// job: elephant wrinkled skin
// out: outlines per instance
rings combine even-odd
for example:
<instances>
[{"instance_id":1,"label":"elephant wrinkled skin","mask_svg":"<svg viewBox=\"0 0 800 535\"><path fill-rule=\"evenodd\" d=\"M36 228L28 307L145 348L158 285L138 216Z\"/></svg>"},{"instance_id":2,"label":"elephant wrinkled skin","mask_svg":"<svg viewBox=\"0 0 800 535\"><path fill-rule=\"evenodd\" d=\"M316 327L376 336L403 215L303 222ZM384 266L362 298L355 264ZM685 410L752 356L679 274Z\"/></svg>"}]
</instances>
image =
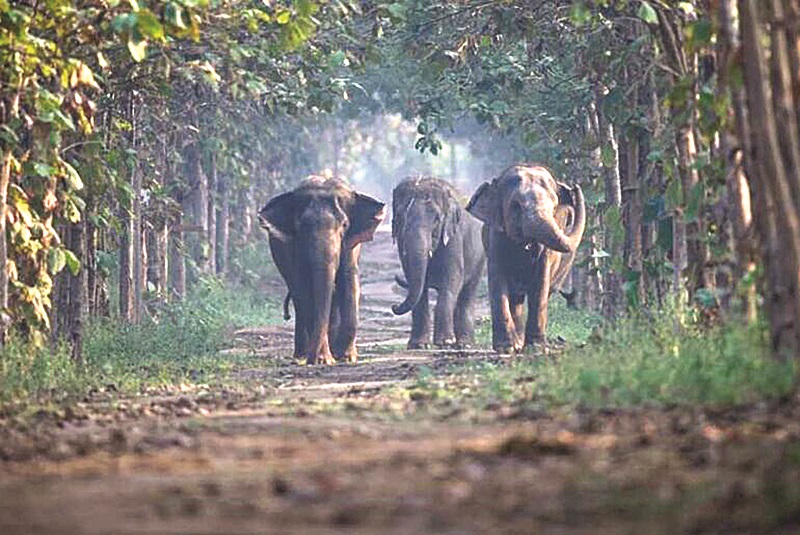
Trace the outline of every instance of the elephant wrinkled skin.
<instances>
[{"instance_id":1,"label":"elephant wrinkled skin","mask_svg":"<svg viewBox=\"0 0 800 535\"><path fill-rule=\"evenodd\" d=\"M473 304L486 261L480 234L480 223L465 211L457 191L445 181L434 178L409 178L397 185L393 192L392 234L397 243L405 280L398 279L398 283L407 288L408 294L403 302L391 308L397 316L412 311L412 329L408 345L410 349L427 347L431 341L431 322L427 292L432 288L438 292L433 324L433 343L440 347L456 346L464 347L472 343L474 330L472 315Z\"/></svg>"},{"instance_id":2,"label":"elephant wrinkled skin","mask_svg":"<svg viewBox=\"0 0 800 535\"><path fill-rule=\"evenodd\" d=\"M506 169L497 179L478 187L466 209L484 223L483 235L488 259L488 275L492 322L492 347L499 352L519 351L525 345L546 344L547 306L549 295L561 285L572 264L585 227L585 203L580 186L571 187L556 181L547 169L537 166L517 165ZM523 326L523 305L527 295L528 311L527 323Z\"/></svg>"},{"instance_id":3,"label":"elephant wrinkled skin","mask_svg":"<svg viewBox=\"0 0 800 535\"><path fill-rule=\"evenodd\" d=\"M353 362L357 361L356 338L360 292L358 269L361 243L372 240L375 231L385 216L385 204L371 197L354 191L340 179L312 176L305 180L295 189L272 198L259 213L259 219L268 232L271 252L276 265L287 285L295 311L295 358L305 358L309 364L318 363L335 364L334 356Z\"/></svg>"}]
</instances>

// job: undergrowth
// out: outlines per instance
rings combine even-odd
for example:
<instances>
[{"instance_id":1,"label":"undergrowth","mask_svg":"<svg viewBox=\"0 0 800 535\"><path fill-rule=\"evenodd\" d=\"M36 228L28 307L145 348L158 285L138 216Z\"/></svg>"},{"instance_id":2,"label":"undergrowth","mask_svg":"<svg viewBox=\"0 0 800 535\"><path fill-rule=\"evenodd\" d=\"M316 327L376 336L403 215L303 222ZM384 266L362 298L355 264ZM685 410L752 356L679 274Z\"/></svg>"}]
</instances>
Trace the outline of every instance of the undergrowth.
<instances>
[{"instance_id":1,"label":"undergrowth","mask_svg":"<svg viewBox=\"0 0 800 535\"><path fill-rule=\"evenodd\" d=\"M781 397L791 393L796 375L794 362L782 363L770 358L766 324L761 323L748 327L735 323L708 329L689 324L677 326L675 314L667 312L621 320L613 327L597 328L598 318L551 303L551 323L549 331L553 336L562 335L571 343L566 351L545 356L522 355L497 363L473 362L449 371L453 377L425 378L412 388L421 391L428 391L432 397L471 400L480 404L533 404L538 407L581 406L598 408L685 405L728 406ZM483 333L483 343L489 343L490 333Z\"/></svg>"},{"instance_id":2,"label":"undergrowth","mask_svg":"<svg viewBox=\"0 0 800 535\"><path fill-rule=\"evenodd\" d=\"M70 358L68 348L62 344L52 348L36 348L12 338L0 354L0 407L19 402L56 402L83 394L92 388L112 386L120 390L132 390L147 386L155 386L188 382L209 382L220 376L235 363L232 359L219 359L216 354L226 342L228 330L234 328L280 322L279 296L268 299L262 293L234 285L226 285L216 279L208 278L198 282L183 302L149 307L147 317L138 325L127 325L115 319L96 319L87 325L84 333L83 364L79 366Z\"/></svg>"}]
</instances>

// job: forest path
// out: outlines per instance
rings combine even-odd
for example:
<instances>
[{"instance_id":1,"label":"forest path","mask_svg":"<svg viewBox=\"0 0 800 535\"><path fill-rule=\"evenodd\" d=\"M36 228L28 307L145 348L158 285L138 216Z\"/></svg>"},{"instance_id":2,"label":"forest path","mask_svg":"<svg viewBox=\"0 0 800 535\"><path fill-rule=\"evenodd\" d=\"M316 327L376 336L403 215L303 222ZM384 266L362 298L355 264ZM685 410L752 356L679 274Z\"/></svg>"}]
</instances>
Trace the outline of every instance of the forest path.
<instances>
[{"instance_id":1,"label":"forest path","mask_svg":"<svg viewBox=\"0 0 800 535\"><path fill-rule=\"evenodd\" d=\"M748 416L748 424L765 426L758 439L727 447L728 428L699 411L540 412L499 402L476 408L447 397L433 398L414 385L445 381L463 366L511 362L488 351L404 351L410 317L394 317L388 307L399 299L392 282L399 268L389 233L382 230L364 249L362 257L363 300L358 365L301 367L291 359L291 323L238 331L235 345L219 358L251 355L250 366L233 366L231 373L242 388L188 387L182 392L154 393L134 398L120 398L112 392L96 393L80 410L30 432L5 433L0 448L0 534L122 534L379 533L384 534L593 533L644 533L713 532L734 514L755 514L743 478L783 455L787 436L800 436L799 427L771 426L766 415ZM794 503L789 495L781 503Z\"/></svg>"}]
</instances>

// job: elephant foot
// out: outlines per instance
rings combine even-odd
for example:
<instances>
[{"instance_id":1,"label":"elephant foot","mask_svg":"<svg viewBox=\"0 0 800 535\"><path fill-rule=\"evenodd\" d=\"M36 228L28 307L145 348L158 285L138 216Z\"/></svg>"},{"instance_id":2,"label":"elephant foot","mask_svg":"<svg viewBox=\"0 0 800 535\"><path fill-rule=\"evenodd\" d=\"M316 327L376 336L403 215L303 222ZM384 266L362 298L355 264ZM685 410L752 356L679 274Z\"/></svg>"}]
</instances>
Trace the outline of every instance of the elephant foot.
<instances>
[{"instance_id":1,"label":"elephant foot","mask_svg":"<svg viewBox=\"0 0 800 535\"><path fill-rule=\"evenodd\" d=\"M422 341L414 340L410 340L407 345L407 349L412 350L424 350L430 348L430 343Z\"/></svg>"},{"instance_id":2,"label":"elephant foot","mask_svg":"<svg viewBox=\"0 0 800 535\"><path fill-rule=\"evenodd\" d=\"M525 345L525 352L533 356L547 356L550 352L550 347L546 340L537 340Z\"/></svg>"},{"instance_id":3,"label":"elephant foot","mask_svg":"<svg viewBox=\"0 0 800 535\"><path fill-rule=\"evenodd\" d=\"M442 340L434 340L434 346L438 349L448 349L456 347L456 341L454 337L451 338L447 338Z\"/></svg>"},{"instance_id":4,"label":"elephant foot","mask_svg":"<svg viewBox=\"0 0 800 535\"><path fill-rule=\"evenodd\" d=\"M358 353L354 350L351 352L346 352L340 355L335 356L341 360L352 364L356 364L358 360Z\"/></svg>"},{"instance_id":5,"label":"elephant foot","mask_svg":"<svg viewBox=\"0 0 800 535\"><path fill-rule=\"evenodd\" d=\"M512 342L505 340L501 340L503 341L493 342L493 348L497 353L502 354L507 354L512 355L521 352L523 348L523 344L518 339Z\"/></svg>"},{"instance_id":6,"label":"elephant foot","mask_svg":"<svg viewBox=\"0 0 800 535\"><path fill-rule=\"evenodd\" d=\"M323 354L316 357L309 357L307 360L307 365L313 365L317 364L326 365L335 365L337 361L330 353L326 354Z\"/></svg>"}]
</instances>

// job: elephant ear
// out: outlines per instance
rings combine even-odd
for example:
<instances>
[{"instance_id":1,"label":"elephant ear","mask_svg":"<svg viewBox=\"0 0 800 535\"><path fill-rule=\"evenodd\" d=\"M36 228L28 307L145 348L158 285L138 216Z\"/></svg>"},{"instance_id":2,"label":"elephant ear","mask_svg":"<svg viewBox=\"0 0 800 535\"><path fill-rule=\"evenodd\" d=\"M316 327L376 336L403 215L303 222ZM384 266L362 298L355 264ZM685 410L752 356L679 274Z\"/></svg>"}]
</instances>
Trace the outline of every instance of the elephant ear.
<instances>
[{"instance_id":1,"label":"elephant ear","mask_svg":"<svg viewBox=\"0 0 800 535\"><path fill-rule=\"evenodd\" d=\"M450 208L445 215L442 232L442 244L446 247L451 239L454 237L460 224L461 216L461 210L459 206L455 205L451 205Z\"/></svg>"},{"instance_id":2,"label":"elephant ear","mask_svg":"<svg viewBox=\"0 0 800 535\"><path fill-rule=\"evenodd\" d=\"M557 182L557 193L560 205L568 205L574 207L575 203L572 187L562 182Z\"/></svg>"},{"instance_id":3,"label":"elephant ear","mask_svg":"<svg viewBox=\"0 0 800 535\"><path fill-rule=\"evenodd\" d=\"M356 193L356 200L349 216L350 220L350 224L347 236L346 247L351 248L363 242L371 241L377 228L386 216L386 208L384 203L374 198L364 194Z\"/></svg>"},{"instance_id":4,"label":"elephant ear","mask_svg":"<svg viewBox=\"0 0 800 535\"><path fill-rule=\"evenodd\" d=\"M272 198L267 203L260 211L258 215L260 221L263 227L268 231L270 235L282 241L287 241L294 238L295 230L294 218L295 210L295 192L287 192Z\"/></svg>"},{"instance_id":5,"label":"elephant ear","mask_svg":"<svg viewBox=\"0 0 800 535\"><path fill-rule=\"evenodd\" d=\"M475 191L466 207L468 212L481 221L493 227L500 227L501 223L499 218L499 214L497 198L497 191L496 180L491 183L485 182Z\"/></svg>"}]
</instances>

